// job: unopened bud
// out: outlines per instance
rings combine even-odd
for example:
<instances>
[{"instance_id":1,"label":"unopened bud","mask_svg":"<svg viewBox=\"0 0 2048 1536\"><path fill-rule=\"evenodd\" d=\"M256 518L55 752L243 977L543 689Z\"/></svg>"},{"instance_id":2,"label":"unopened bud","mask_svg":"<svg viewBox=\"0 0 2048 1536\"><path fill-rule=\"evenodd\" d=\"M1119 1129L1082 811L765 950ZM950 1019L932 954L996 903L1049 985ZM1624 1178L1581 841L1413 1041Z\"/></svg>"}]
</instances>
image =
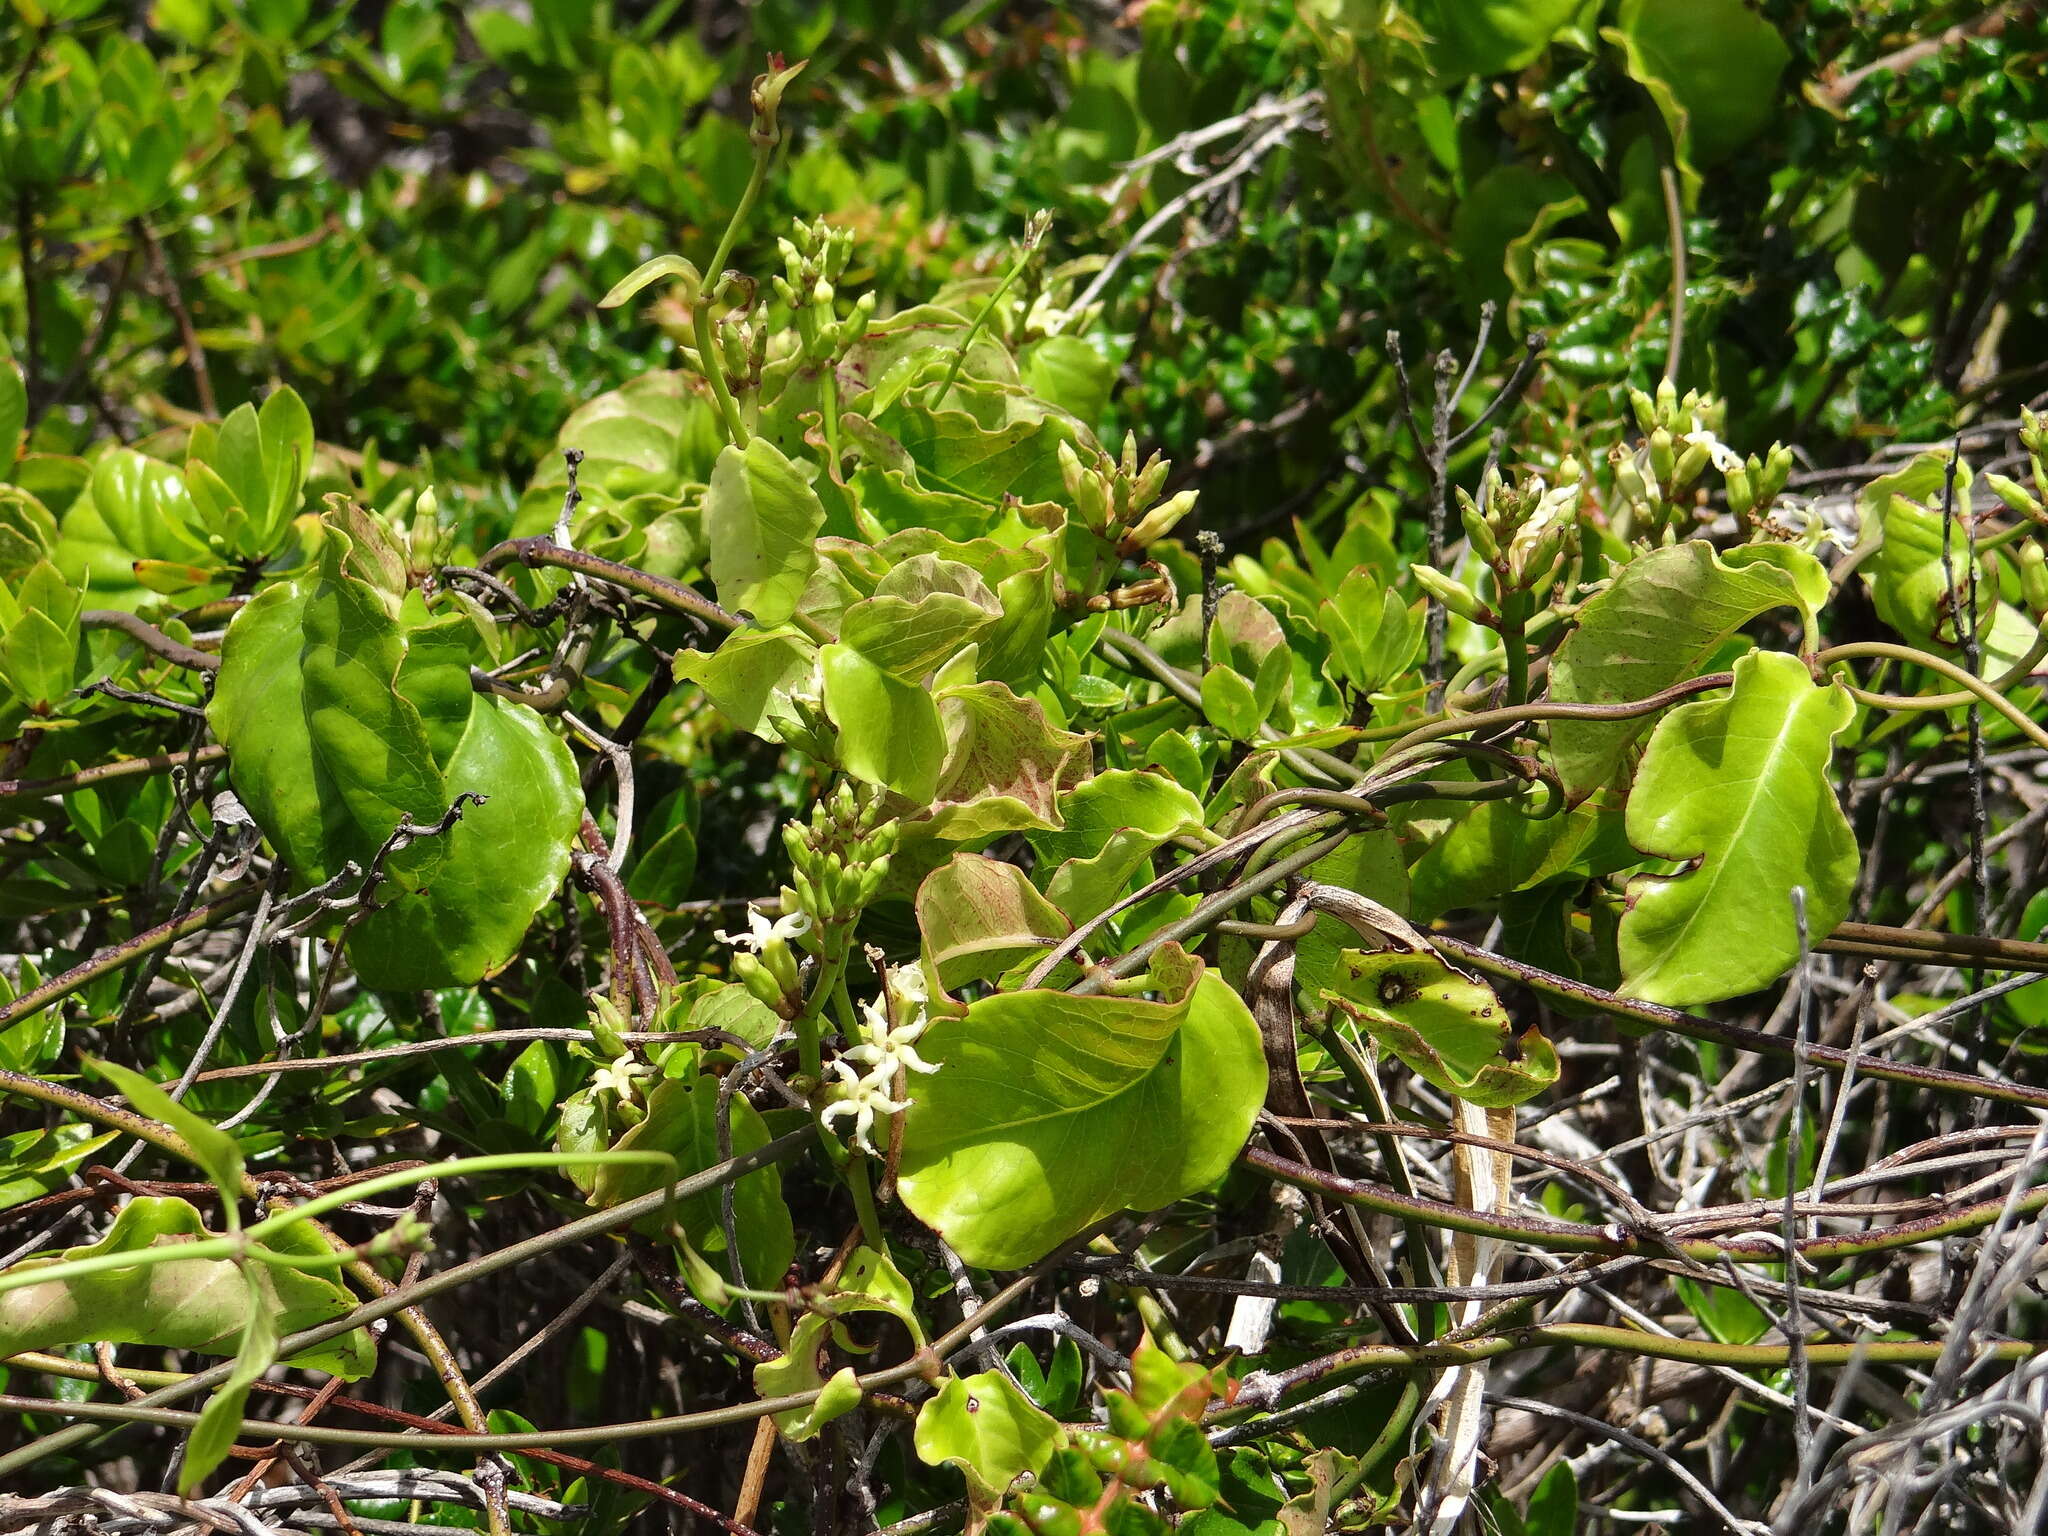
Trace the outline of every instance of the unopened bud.
<instances>
[{"instance_id":1,"label":"unopened bud","mask_svg":"<svg viewBox=\"0 0 2048 1536\"><path fill-rule=\"evenodd\" d=\"M1198 493L1191 489L1179 493L1151 510L1132 528L1122 541L1125 548L1142 549L1164 536L1194 508Z\"/></svg>"},{"instance_id":2,"label":"unopened bud","mask_svg":"<svg viewBox=\"0 0 2048 1536\"><path fill-rule=\"evenodd\" d=\"M2048 617L2048 553L2039 542L2029 539L2022 544L2019 559L2023 597L2030 611L2039 619Z\"/></svg>"},{"instance_id":3,"label":"unopened bud","mask_svg":"<svg viewBox=\"0 0 2048 1536\"><path fill-rule=\"evenodd\" d=\"M1490 625L1495 617L1470 589L1446 574L1426 565L1417 564L1412 569L1414 577L1424 590L1439 601L1451 612L1475 624Z\"/></svg>"},{"instance_id":4,"label":"unopened bud","mask_svg":"<svg viewBox=\"0 0 2048 1536\"><path fill-rule=\"evenodd\" d=\"M1457 487L1457 493L1462 523L1475 554L1490 563L1498 557L1501 547L1496 533L1473 497L1462 487Z\"/></svg>"}]
</instances>

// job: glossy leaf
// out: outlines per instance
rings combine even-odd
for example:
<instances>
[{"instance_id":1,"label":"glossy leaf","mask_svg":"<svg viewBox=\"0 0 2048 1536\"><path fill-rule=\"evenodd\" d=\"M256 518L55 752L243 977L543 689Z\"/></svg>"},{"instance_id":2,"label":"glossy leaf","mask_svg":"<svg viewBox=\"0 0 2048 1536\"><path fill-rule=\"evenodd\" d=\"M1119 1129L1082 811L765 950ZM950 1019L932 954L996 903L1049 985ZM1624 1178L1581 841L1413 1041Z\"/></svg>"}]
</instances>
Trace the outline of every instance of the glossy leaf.
<instances>
[{"instance_id":1,"label":"glossy leaf","mask_svg":"<svg viewBox=\"0 0 2048 1536\"><path fill-rule=\"evenodd\" d=\"M1067 1437L1059 1423L1039 1409L999 1370L965 1377L948 1377L918 1411L913 1437L917 1455L928 1466L954 1465L967 1477L971 1501L984 1508L1000 1498L1022 1474L1040 1472Z\"/></svg>"},{"instance_id":2,"label":"glossy leaf","mask_svg":"<svg viewBox=\"0 0 2048 1536\"><path fill-rule=\"evenodd\" d=\"M837 729L840 765L857 778L885 787L913 801L928 802L936 795L947 742L937 703L923 686L896 679L857 652L837 643L821 650L825 710Z\"/></svg>"},{"instance_id":3,"label":"glossy leaf","mask_svg":"<svg viewBox=\"0 0 2048 1536\"><path fill-rule=\"evenodd\" d=\"M1627 806L1627 833L1638 848L1654 857L1687 861L1677 874L1640 876L1632 882L1619 936L1625 994L1675 1006L1689 1006L1744 994L1776 980L1800 955L1791 886L1805 889L1809 939L1823 939L1845 915L1859 865L1856 842L1827 776L1833 740L1855 715L1854 703L1837 684L1818 685L1797 657L1759 652L1737 662L1733 689L1726 697L1684 705L1660 722L1649 743Z\"/></svg>"},{"instance_id":4,"label":"glossy leaf","mask_svg":"<svg viewBox=\"0 0 2048 1536\"><path fill-rule=\"evenodd\" d=\"M68 1280L25 1285L0 1294L0 1349L9 1354L95 1341L224 1354L232 1352L249 1313L252 1287L281 1332L294 1332L347 1314L357 1299L336 1282L317 1272L221 1260L181 1260L106 1270ZM6 1271L11 1277L57 1262L132 1252L210 1237L193 1205L178 1198L136 1196L123 1207L106 1236L97 1243L20 1261ZM367 1331L358 1329L294 1356L291 1363L357 1380L370 1371L375 1353ZM324 1251L308 1225L296 1224L281 1231L269 1246L310 1255Z\"/></svg>"},{"instance_id":5,"label":"glossy leaf","mask_svg":"<svg viewBox=\"0 0 2048 1536\"><path fill-rule=\"evenodd\" d=\"M388 860L381 908L356 928L349 951L359 974L372 986L415 988L471 982L510 958L531 920L565 875L582 804L573 759L532 712L497 696L469 695L468 714L444 767L436 761L436 741L446 753L455 725L445 690L427 689L425 671L405 677L408 637L375 590L341 572L349 541L330 530L319 571L266 589L239 612L228 632L208 718L230 754L230 775L238 796L299 879L309 883L330 877L349 861L365 869L404 816L431 826L464 791L487 796L442 837L421 839ZM408 680L433 699L434 729L399 685Z\"/></svg>"},{"instance_id":6,"label":"glossy leaf","mask_svg":"<svg viewBox=\"0 0 2048 1536\"><path fill-rule=\"evenodd\" d=\"M784 624L795 612L818 559L813 540L826 522L820 498L795 465L765 438L755 436L744 449L729 446L721 452L711 474L705 502L705 531L710 547L709 567L721 604L768 626Z\"/></svg>"},{"instance_id":7,"label":"glossy leaf","mask_svg":"<svg viewBox=\"0 0 2048 1536\"><path fill-rule=\"evenodd\" d=\"M1776 28L1741 0L1621 0L1613 27L1602 34L1623 49L1629 73L1649 92L1677 149L1679 164L1689 186L1698 185L1698 170L1720 163L1761 132L1786 101L1781 82L1792 54Z\"/></svg>"},{"instance_id":8,"label":"glossy leaf","mask_svg":"<svg viewBox=\"0 0 2048 1536\"><path fill-rule=\"evenodd\" d=\"M705 1075L692 1080L664 1079L655 1084L646 1104L646 1117L612 1145L615 1151L657 1151L674 1156L681 1176L712 1167L722 1160L717 1133L718 1079ZM771 1165L748 1174L734 1184L735 1225L740 1247L741 1273L727 1276L748 1287L767 1288L779 1285L794 1253L792 1219L781 1193L781 1171ZM609 1164L596 1168L589 1193L590 1203L602 1209L664 1187L669 1177L655 1165ZM674 1219L696 1251L707 1256L727 1253L718 1192L700 1192L676 1202ZM733 1152L742 1154L762 1146L771 1138L757 1111L742 1097L734 1097L730 1106ZM668 1234L670 1217L658 1215L644 1219L639 1228L653 1237Z\"/></svg>"},{"instance_id":9,"label":"glossy leaf","mask_svg":"<svg viewBox=\"0 0 2048 1536\"><path fill-rule=\"evenodd\" d=\"M1432 951L1383 950L1346 952L1327 997L1376 1040L1431 1084L1470 1102L1494 1108L1524 1102L1557 1080L1560 1067L1554 1050L1534 1024L1518 1033L1506 1007L1487 984L1453 969Z\"/></svg>"},{"instance_id":10,"label":"glossy leaf","mask_svg":"<svg viewBox=\"0 0 2048 1536\"><path fill-rule=\"evenodd\" d=\"M1112 769L1096 775L1061 797L1059 807L1064 825L1060 830L1033 835L1032 844L1049 876L1041 876L1050 901L1076 923L1095 916L1123 894L1137 872L1147 864L1154 850L1173 837L1200 829L1204 823L1202 804L1188 790L1161 774Z\"/></svg>"},{"instance_id":11,"label":"glossy leaf","mask_svg":"<svg viewBox=\"0 0 2048 1536\"><path fill-rule=\"evenodd\" d=\"M1557 702L1607 704L1643 699L1698 673L1709 655L1738 628L1776 607L1801 605L1802 582L1783 567L1769 563L1729 564L1702 540L1643 553L1622 568L1608 587L1588 601L1551 665L1550 697ZM1551 740L1555 763L1572 801L1582 801L1614 777L1629 747L1651 726L1652 716L1612 721L1562 720L1553 722Z\"/></svg>"},{"instance_id":12,"label":"glossy leaf","mask_svg":"<svg viewBox=\"0 0 2048 1536\"><path fill-rule=\"evenodd\" d=\"M1242 1001L1225 983L1173 945L1156 954L1150 981L1157 998L1073 995L1042 989L990 996L970 1004L964 1017L935 1019L918 1049L941 1070L916 1084L914 1105L904 1116L900 1189L905 1203L973 1265L1007 1269L1030 1263L1067 1238L1122 1208L1155 1209L1220 1178L1242 1145L1265 1094L1266 1071L1256 1026Z\"/></svg>"}]
</instances>

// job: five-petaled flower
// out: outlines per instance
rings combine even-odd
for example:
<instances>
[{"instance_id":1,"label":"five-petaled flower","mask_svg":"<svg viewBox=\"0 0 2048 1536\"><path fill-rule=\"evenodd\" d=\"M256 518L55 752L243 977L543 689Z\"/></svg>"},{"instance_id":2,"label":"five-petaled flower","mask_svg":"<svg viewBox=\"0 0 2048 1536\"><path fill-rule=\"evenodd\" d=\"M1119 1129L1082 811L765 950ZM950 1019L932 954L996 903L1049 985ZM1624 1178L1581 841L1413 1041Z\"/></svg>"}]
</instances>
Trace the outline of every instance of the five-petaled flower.
<instances>
[{"instance_id":1,"label":"five-petaled flower","mask_svg":"<svg viewBox=\"0 0 2048 1536\"><path fill-rule=\"evenodd\" d=\"M877 1116L899 1114L909 1107L908 1101L897 1101L888 1097L888 1085L874 1073L862 1074L842 1058L830 1063L831 1070L839 1076L841 1097L821 1111L821 1121L829 1128L836 1117L851 1116L854 1123L853 1140L860 1149L872 1156L881 1155L869 1139Z\"/></svg>"},{"instance_id":2,"label":"five-petaled flower","mask_svg":"<svg viewBox=\"0 0 2048 1536\"><path fill-rule=\"evenodd\" d=\"M910 1107L910 1101L891 1098L900 1077L907 1073L931 1074L940 1069L920 1056L913 1046L929 1026L926 1010L928 997L922 972L913 966L890 971L886 990L898 1013L893 1023L888 1004L879 999L862 1004L862 1040L845 1051L830 1066L839 1079L838 1098L823 1111L821 1119L828 1127L836 1117L851 1116L854 1121L854 1141L863 1150L875 1154L870 1135L877 1115L897 1115Z\"/></svg>"},{"instance_id":3,"label":"five-petaled flower","mask_svg":"<svg viewBox=\"0 0 2048 1536\"><path fill-rule=\"evenodd\" d=\"M714 935L720 942L758 954L772 941L786 941L802 936L812 928L812 918L808 913L796 912L772 919L757 908L749 907L747 911L749 929L741 934L717 929Z\"/></svg>"},{"instance_id":4,"label":"five-petaled flower","mask_svg":"<svg viewBox=\"0 0 2048 1536\"><path fill-rule=\"evenodd\" d=\"M631 1053L619 1056L596 1072L591 1085L595 1092L610 1091L624 1101L636 1098L638 1080L652 1074L654 1069L649 1065L638 1061Z\"/></svg>"}]
</instances>

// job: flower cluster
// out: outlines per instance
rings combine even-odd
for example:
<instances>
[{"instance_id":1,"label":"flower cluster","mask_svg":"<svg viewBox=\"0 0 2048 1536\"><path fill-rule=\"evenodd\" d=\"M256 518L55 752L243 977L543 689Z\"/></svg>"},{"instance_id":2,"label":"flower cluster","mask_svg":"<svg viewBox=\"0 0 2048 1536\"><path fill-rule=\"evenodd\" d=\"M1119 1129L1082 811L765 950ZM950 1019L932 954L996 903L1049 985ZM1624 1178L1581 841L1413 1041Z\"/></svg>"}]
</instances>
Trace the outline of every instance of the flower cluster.
<instances>
[{"instance_id":1,"label":"flower cluster","mask_svg":"<svg viewBox=\"0 0 2048 1536\"><path fill-rule=\"evenodd\" d=\"M939 1067L923 1059L913 1047L929 1026L924 976L916 967L905 967L889 972L886 998L862 1005L863 1040L834 1059L829 1068L838 1077L837 1097L820 1116L827 1126L841 1116L853 1120L853 1143L871 1155L880 1155L870 1139L877 1117L899 1114L910 1107L910 1100L893 1097L909 1073L931 1074Z\"/></svg>"}]
</instances>

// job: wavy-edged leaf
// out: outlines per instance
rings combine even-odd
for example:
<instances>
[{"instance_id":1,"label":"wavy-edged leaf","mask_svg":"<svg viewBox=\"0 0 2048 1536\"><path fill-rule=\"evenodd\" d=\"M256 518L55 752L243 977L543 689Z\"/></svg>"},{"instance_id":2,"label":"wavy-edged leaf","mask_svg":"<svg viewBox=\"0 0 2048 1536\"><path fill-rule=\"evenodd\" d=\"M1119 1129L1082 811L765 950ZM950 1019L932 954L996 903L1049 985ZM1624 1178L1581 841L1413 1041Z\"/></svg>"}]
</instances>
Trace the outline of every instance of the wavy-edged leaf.
<instances>
[{"instance_id":1,"label":"wavy-edged leaf","mask_svg":"<svg viewBox=\"0 0 2048 1536\"><path fill-rule=\"evenodd\" d=\"M1559 1060L1547 1039L1533 1026L1517 1035L1508 1011L1488 984L1453 969L1433 951L1353 950L1345 951L1326 997L1425 1080L1471 1103L1493 1108L1522 1103L1553 1083L1559 1075Z\"/></svg>"},{"instance_id":2,"label":"wavy-edged leaf","mask_svg":"<svg viewBox=\"0 0 2048 1536\"><path fill-rule=\"evenodd\" d=\"M61 1348L88 1341L230 1353L247 1317L252 1286L285 1334L327 1322L352 1310L357 1300L339 1284L315 1272L257 1264L246 1272L230 1260L179 1260L102 1271L68 1280L24 1285L0 1294L0 1352ZM106 1236L94 1244L23 1260L4 1272L14 1277L59 1262L138 1251L210 1237L196 1208L181 1198L137 1196L124 1206ZM366 1330L357 1329L292 1357L291 1363L356 1380L369 1374L375 1349ZM314 1255L324 1250L308 1223L284 1228L269 1245L281 1251Z\"/></svg>"},{"instance_id":3,"label":"wavy-edged leaf","mask_svg":"<svg viewBox=\"0 0 2048 1536\"><path fill-rule=\"evenodd\" d=\"M709 569L722 604L765 625L783 624L795 613L818 559L813 541L825 523L825 510L817 494L793 463L765 438L754 437L745 449L729 446L721 452L711 475L705 503L705 533L710 545Z\"/></svg>"},{"instance_id":4,"label":"wavy-edged leaf","mask_svg":"<svg viewBox=\"0 0 2048 1536\"><path fill-rule=\"evenodd\" d=\"M1780 606L1804 607L1802 580L1782 565L1760 561L1738 564L1723 559L1706 541L1697 540L1643 554L1624 566L1607 588L1588 601L1551 664L1550 698L1563 703L1609 704L1643 699L1698 673L1705 660L1739 627ZM1615 776L1630 745L1651 725L1652 716L1622 720L1557 720L1550 735L1554 760L1572 801L1582 801Z\"/></svg>"},{"instance_id":5,"label":"wavy-edged leaf","mask_svg":"<svg viewBox=\"0 0 2048 1536\"><path fill-rule=\"evenodd\" d=\"M1798 657L1758 652L1739 660L1728 696L1684 705L1660 722L1643 757L1627 807L1627 833L1638 848L1654 857L1688 861L1680 873L1634 879L1618 935L1626 995L1681 1008L1743 994L1775 981L1800 954L1790 887L1805 888L1809 939L1824 938L1844 917L1860 863L1855 838L1827 776L1833 740L1854 716L1854 703L1838 684L1818 685Z\"/></svg>"},{"instance_id":6,"label":"wavy-edged leaf","mask_svg":"<svg viewBox=\"0 0 2048 1536\"><path fill-rule=\"evenodd\" d=\"M926 962L936 971L940 985L949 991L965 982L991 980L1070 933L1071 925L1015 865L963 852L924 879L915 902Z\"/></svg>"},{"instance_id":7,"label":"wavy-edged leaf","mask_svg":"<svg viewBox=\"0 0 2048 1536\"><path fill-rule=\"evenodd\" d=\"M918 1047L941 1070L914 1084L915 1101L904 1117L900 1188L905 1204L975 1266L1010 1269L1031 1263L1066 1239L1123 1208L1154 1210L1211 1183L1229 1169L1265 1097L1266 1069L1256 1023L1229 985L1173 944L1155 954L1147 997L1078 996L1047 989L993 995L971 1003L963 1017L935 1019Z\"/></svg>"}]
</instances>

